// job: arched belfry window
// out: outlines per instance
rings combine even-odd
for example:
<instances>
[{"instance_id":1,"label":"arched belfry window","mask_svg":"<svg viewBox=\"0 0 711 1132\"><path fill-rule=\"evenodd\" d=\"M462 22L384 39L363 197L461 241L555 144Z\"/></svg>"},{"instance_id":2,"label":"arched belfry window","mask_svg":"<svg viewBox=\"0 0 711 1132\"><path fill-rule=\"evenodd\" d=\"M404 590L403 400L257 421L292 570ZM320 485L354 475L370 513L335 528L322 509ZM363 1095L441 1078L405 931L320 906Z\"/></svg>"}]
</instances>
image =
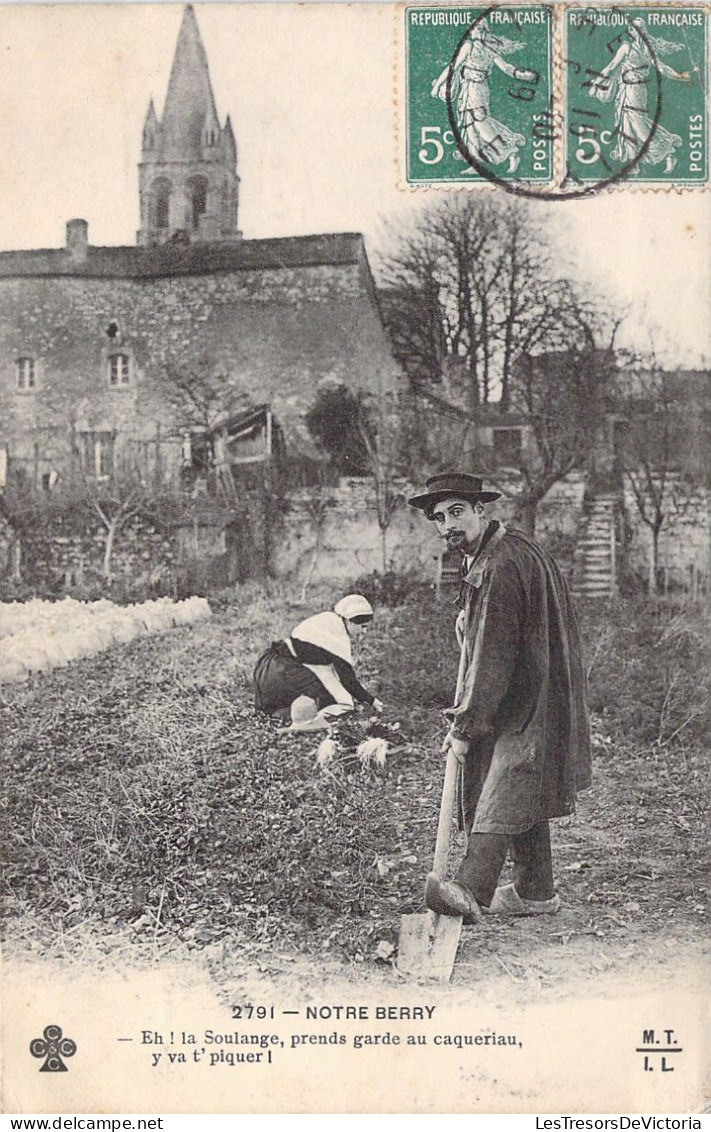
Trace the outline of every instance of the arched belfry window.
<instances>
[{"instance_id":1,"label":"arched belfry window","mask_svg":"<svg viewBox=\"0 0 711 1132\"><path fill-rule=\"evenodd\" d=\"M188 183L191 205L191 217L193 230L197 230L199 226L200 218L206 211L207 203L208 182L206 177L200 176L196 176L189 179Z\"/></svg>"},{"instance_id":2,"label":"arched belfry window","mask_svg":"<svg viewBox=\"0 0 711 1132\"><path fill-rule=\"evenodd\" d=\"M153 228L166 229L170 227L170 201L172 189L171 182L166 178L158 178L152 186L151 201L151 220Z\"/></svg>"}]
</instances>

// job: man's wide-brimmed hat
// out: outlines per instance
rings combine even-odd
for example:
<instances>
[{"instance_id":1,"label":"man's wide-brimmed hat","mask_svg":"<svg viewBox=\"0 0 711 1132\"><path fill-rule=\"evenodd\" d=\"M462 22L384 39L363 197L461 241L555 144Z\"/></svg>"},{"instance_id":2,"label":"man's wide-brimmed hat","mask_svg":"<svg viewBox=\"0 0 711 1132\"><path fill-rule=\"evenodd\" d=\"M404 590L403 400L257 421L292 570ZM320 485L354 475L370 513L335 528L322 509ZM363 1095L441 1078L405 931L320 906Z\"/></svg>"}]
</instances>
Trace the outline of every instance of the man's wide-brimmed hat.
<instances>
[{"instance_id":1,"label":"man's wide-brimmed hat","mask_svg":"<svg viewBox=\"0 0 711 1132\"><path fill-rule=\"evenodd\" d=\"M472 503L480 502L486 504L502 497L500 492L488 490L483 490L483 481L481 477L466 473L447 472L432 476L426 480L427 491L409 499L407 503L416 508L427 511L439 502L449 497L455 496L467 500Z\"/></svg>"}]
</instances>

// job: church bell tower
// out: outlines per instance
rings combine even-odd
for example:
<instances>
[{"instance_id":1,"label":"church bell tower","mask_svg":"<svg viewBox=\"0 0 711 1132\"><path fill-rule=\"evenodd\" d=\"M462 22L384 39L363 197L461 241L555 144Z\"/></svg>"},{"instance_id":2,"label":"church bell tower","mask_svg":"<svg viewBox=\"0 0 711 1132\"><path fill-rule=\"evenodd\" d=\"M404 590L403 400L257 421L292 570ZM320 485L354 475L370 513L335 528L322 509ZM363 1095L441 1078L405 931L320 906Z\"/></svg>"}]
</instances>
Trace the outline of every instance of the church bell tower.
<instances>
[{"instance_id":1,"label":"church bell tower","mask_svg":"<svg viewBox=\"0 0 711 1132\"><path fill-rule=\"evenodd\" d=\"M239 180L237 173L237 149L230 117L220 126L210 79L207 58L192 5L187 5L184 11L171 71L162 119L158 118L153 101L149 105L143 127L142 150L139 166L140 226L136 239L139 245L160 244L172 240L197 243L240 239L241 235L237 227Z\"/></svg>"}]
</instances>

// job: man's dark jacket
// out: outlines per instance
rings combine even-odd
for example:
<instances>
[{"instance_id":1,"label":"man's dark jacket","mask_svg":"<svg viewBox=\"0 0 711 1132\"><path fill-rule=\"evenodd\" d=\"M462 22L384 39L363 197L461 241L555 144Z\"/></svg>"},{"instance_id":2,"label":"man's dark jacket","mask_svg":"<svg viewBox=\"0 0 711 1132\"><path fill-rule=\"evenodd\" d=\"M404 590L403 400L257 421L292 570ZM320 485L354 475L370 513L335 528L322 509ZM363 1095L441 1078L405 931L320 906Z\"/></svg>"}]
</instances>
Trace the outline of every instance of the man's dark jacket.
<instances>
[{"instance_id":1,"label":"man's dark jacket","mask_svg":"<svg viewBox=\"0 0 711 1132\"><path fill-rule=\"evenodd\" d=\"M471 747L464 768L461 794L462 822L466 831L520 834L545 819L574 813L576 792L591 785L591 760L585 674L582 664L577 622L568 585L556 561L525 534L492 522L462 584L464 608L461 617L463 664L462 688L455 707L447 711L457 735L468 738Z\"/></svg>"}]
</instances>

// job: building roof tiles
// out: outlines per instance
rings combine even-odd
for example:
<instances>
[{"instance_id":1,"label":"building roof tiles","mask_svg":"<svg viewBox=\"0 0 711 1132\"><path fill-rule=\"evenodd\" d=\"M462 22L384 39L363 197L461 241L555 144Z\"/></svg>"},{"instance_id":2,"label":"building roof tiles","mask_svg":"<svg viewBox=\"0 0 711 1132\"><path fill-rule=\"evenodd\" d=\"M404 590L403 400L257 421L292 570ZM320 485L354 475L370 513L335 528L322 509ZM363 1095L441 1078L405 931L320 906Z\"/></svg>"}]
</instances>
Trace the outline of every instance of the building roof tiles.
<instances>
[{"instance_id":1,"label":"building roof tiles","mask_svg":"<svg viewBox=\"0 0 711 1132\"><path fill-rule=\"evenodd\" d=\"M152 278L225 272L356 264L364 258L363 237L355 232L195 244L172 242L158 246L141 246L87 247L83 256L78 257L64 248L8 251L0 252L0 278L29 277Z\"/></svg>"}]
</instances>

